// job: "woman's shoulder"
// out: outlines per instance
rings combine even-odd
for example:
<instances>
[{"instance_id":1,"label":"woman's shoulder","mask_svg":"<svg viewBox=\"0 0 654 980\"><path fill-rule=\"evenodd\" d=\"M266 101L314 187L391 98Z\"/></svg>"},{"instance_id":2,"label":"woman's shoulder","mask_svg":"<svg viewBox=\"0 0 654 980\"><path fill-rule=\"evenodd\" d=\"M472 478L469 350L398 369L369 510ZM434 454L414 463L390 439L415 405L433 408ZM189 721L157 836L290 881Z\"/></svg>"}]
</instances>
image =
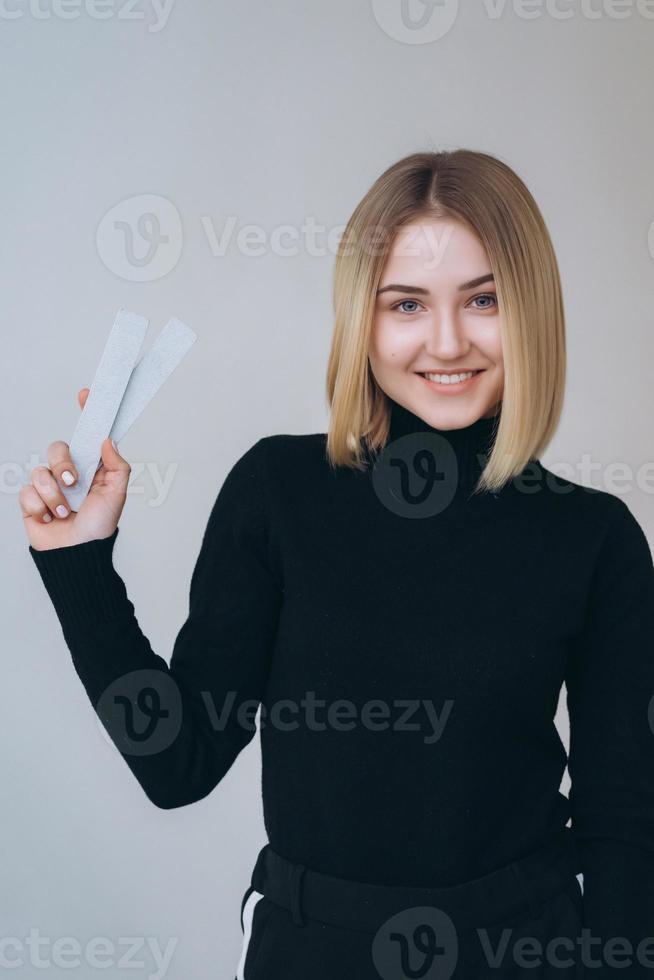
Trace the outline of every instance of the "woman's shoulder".
<instances>
[{"instance_id":1,"label":"woman's shoulder","mask_svg":"<svg viewBox=\"0 0 654 980\"><path fill-rule=\"evenodd\" d=\"M270 434L260 437L254 446L266 466L271 467L285 467L299 465L314 460L326 460L326 454L327 434L323 432L297 434L283 433Z\"/></svg>"},{"instance_id":2,"label":"woman's shoulder","mask_svg":"<svg viewBox=\"0 0 654 980\"><path fill-rule=\"evenodd\" d=\"M326 445L327 432L315 432L311 433L292 434L288 433L278 433L266 435L261 437L257 442L265 444L266 448L270 447L274 451L283 451L288 450L303 451L315 449L316 445Z\"/></svg>"},{"instance_id":3,"label":"woman's shoulder","mask_svg":"<svg viewBox=\"0 0 654 980\"><path fill-rule=\"evenodd\" d=\"M615 488L609 489L587 484L555 473L542 465L539 460L539 484L544 491L542 498L549 510L565 524L592 530L595 536L611 540L636 543L640 547L648 547L645 530L636 515L636 501L631 502L630 497L635 497L635 488L624 487L622 493L618 493Z\"/></svg>"},{"instance_id":4,"label":"woman's shoulder","mask_svg":"<svg viewBox=\"0 0 654 980\"><path fill-rule=\"evenodd\" d=\"M296 478L306 478L313 472L318 472L327 466L326 442L327 438L326 433L291 434L286 433L277 433L260 436L238 455L229 472L227 482L241 486L255 482L262 482L270 486L277 484L290 487Z\"/></svg>"},{"instance_id":5,"label":"woman's shoulder","mask_svg":"<svg viewBox=\"0 0 654 980\"><path fill-rule=\"evenodd\" d=\"M233 467L246 470L248 466L257 466L284 463L291 463L295 458L299 459L325 455L327 437L325 433L291 434L287 433L277 433L260 436L256 439L236 458Z\"/></svg>"}]
</instances>

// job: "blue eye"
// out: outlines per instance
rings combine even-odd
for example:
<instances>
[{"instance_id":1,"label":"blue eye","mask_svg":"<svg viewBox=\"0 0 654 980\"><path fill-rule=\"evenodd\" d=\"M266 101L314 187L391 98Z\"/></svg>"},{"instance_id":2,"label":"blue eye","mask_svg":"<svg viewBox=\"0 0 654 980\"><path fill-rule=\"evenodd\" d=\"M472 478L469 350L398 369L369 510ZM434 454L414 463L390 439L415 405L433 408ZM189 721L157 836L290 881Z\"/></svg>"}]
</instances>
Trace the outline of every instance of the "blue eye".
<instances>
[{"instance_id":1,"label":"blue eye","mask_svg":"<svg viewBox=\"0 0 654 980\"><path fill-rule=\"evenodd\" d=\"M476 308L479 309L491 309L497 306L497 298L494 294L489 293L485 294L480 294L473 298L472 302L476 302L478 300L492 300L492 304Z\"/></svg>"},{"instance_id":2,"label":"blue eye","mask_svg":"<svg viewBox=\"0 0 654 980\"><path fill-rule=\"evenodd\" d=\"M498 306L497 297L494 293L479 294L471 299L470 303L477 303L482 300L482 304L475 307L481 311L492 310ZM418 301L411 299L405 299L391 306L391 311L399 310L407 315L413 315L421 309L421 305ZM411 309L406 309L407 304L413 305Z\"/></svg>"},{"instance_id":3,"label":"blue eye","mask_svg":"<svg viewBox=\"0 0 654 980\"><path fill-rule=\"evenodd\" d=\"M407 299L395 304L390 308L394 310L398 309L408 303L410 304L414 304L415 307L419 307L419 304L414 300ZM410 314L416 311L401 310L404 312Z\"/></svg>"}]
</instances>

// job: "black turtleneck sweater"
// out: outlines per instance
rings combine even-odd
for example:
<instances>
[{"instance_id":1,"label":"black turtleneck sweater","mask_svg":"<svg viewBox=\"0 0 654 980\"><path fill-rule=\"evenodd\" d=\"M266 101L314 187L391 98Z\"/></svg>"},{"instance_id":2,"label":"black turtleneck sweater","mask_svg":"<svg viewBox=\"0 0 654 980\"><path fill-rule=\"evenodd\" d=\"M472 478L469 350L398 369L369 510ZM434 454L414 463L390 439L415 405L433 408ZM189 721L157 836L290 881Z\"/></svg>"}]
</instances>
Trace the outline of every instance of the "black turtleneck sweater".
<instances>
[{"instance_id":1,"label":"black turtleneck sweater","mask_svg":"<svg viewBox=\"0 0 654 980\"><path fill-rule=\"evenodd\" d=\"M77 672L92 703L151 802L162 808L182 807L209 795L254 735L253 716L261 703L262 784L265 824L271 846L283 856L332 875L369 882L445 886L483 875L535 849L571 819L582 857L585 920L597 936L654 936L654 568L646 536L622 498L557 478L536 460L498 493L470 495L492 439L495 419L481 419L463 429L438 431L392 401L391 433L383 454L363 472L327 464L325 434L263 436L235 462L216 497L191 582L189 614L176 639L169 665L150 649L112 558L118 530L110 538L32 554L57 614ZM552 719L565 680L571 724L571 799L559 793L567 756Z\"/></svg>"}]
</instances>

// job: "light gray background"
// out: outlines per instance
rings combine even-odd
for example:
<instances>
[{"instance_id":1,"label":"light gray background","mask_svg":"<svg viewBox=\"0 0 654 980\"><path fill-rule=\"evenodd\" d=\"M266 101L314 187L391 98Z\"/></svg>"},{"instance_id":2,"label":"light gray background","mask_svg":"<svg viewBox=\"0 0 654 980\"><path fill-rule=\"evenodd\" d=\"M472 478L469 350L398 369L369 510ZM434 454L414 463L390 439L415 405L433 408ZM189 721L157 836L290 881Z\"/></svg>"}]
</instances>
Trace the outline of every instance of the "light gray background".
<instances>
[{"instance_id":1,"label":"light gray background","mask_svg":"<svg viewBox=\"0 0 654 980\"><path fill-rule=\"evenodd\" d=\"M317 256L301 231L294 256L269 243L257 257L235 239L238 229L253 224L268 235L285 224L300 228L309 217L330 230L342 226L371 183L385 167L410 151L464 146L497 154L526 179L548 222L560 262L568 317L569 375L565 415L543 462L555 468L567 462L582 481L611 490L611 464L626 465L621 492L653 541L652 471L637 471L650 461L654 427L651 221L654 217L652 4L613 6L606 0L524 7L475 2L435 9L426 29L402 30L398 2L277 0L270 4L175 0L164 24L149 3L107 2L102 21L89 0L58 6L6 0L0 17L2 133L2 457L3 561L2 810L4 817L0 933L18 941L6 954L22 961L21 977L157 976L148 947L136 953L140 969L117 966L128 936L178 942L165 976L232 979L240 952L239 904L263 837L258 740L254 740L209 799L174 812L155 809L100 731L29 553L16 498L18 486L55 438L70 439L78 414L76 392L91 379L116 310L121 304L151 318L149 341L172 314L190 323L199 342L120 447L133 466L177 467L170 490L159 500L151 477L140 475L122 518L116 561L153 648L167 659L187 609L189 580L211 504L229 467L260 435L326 430L324 378L331 328L332 251L322 234ZM148 194L171 201L167 211L155 202L168 243L141 266L148 245L136 235L132 263L114 219L132 223L152 206ZM96 936L117 944L111 968L57 966L51 943L70 936L84 946ZM207 226L219 237L231 216L237 227L224 255L212 254ZM40 949L47 971L30 963L29 930L48 942ZM583 453L600 466L588 481L580 472ZM427 34L441 17L455 21L438 39Z\"/></svg>"}]
</instances>

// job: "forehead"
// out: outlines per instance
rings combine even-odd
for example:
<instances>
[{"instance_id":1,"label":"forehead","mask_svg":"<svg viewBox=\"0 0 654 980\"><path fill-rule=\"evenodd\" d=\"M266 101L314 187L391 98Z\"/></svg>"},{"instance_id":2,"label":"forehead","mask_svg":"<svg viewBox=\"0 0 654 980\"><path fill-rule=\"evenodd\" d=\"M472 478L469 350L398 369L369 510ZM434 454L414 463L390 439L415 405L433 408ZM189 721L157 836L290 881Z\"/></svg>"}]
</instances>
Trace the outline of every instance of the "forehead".
<instances>
[{"instance_id":1,"label":"forehead","mask_svg":"<svg viewBox=\"0 0 654 980\"><path fill-rule=\"evenodd\" d=\"M464 223L448 218L437 219L421 218L399 229L392 244L384 269L382 282L389 281L417 284L427 281L446 280L452 279L461 282L490 271L490 265L485 248L475 233Z\"/></svg>"}]
</instances>

